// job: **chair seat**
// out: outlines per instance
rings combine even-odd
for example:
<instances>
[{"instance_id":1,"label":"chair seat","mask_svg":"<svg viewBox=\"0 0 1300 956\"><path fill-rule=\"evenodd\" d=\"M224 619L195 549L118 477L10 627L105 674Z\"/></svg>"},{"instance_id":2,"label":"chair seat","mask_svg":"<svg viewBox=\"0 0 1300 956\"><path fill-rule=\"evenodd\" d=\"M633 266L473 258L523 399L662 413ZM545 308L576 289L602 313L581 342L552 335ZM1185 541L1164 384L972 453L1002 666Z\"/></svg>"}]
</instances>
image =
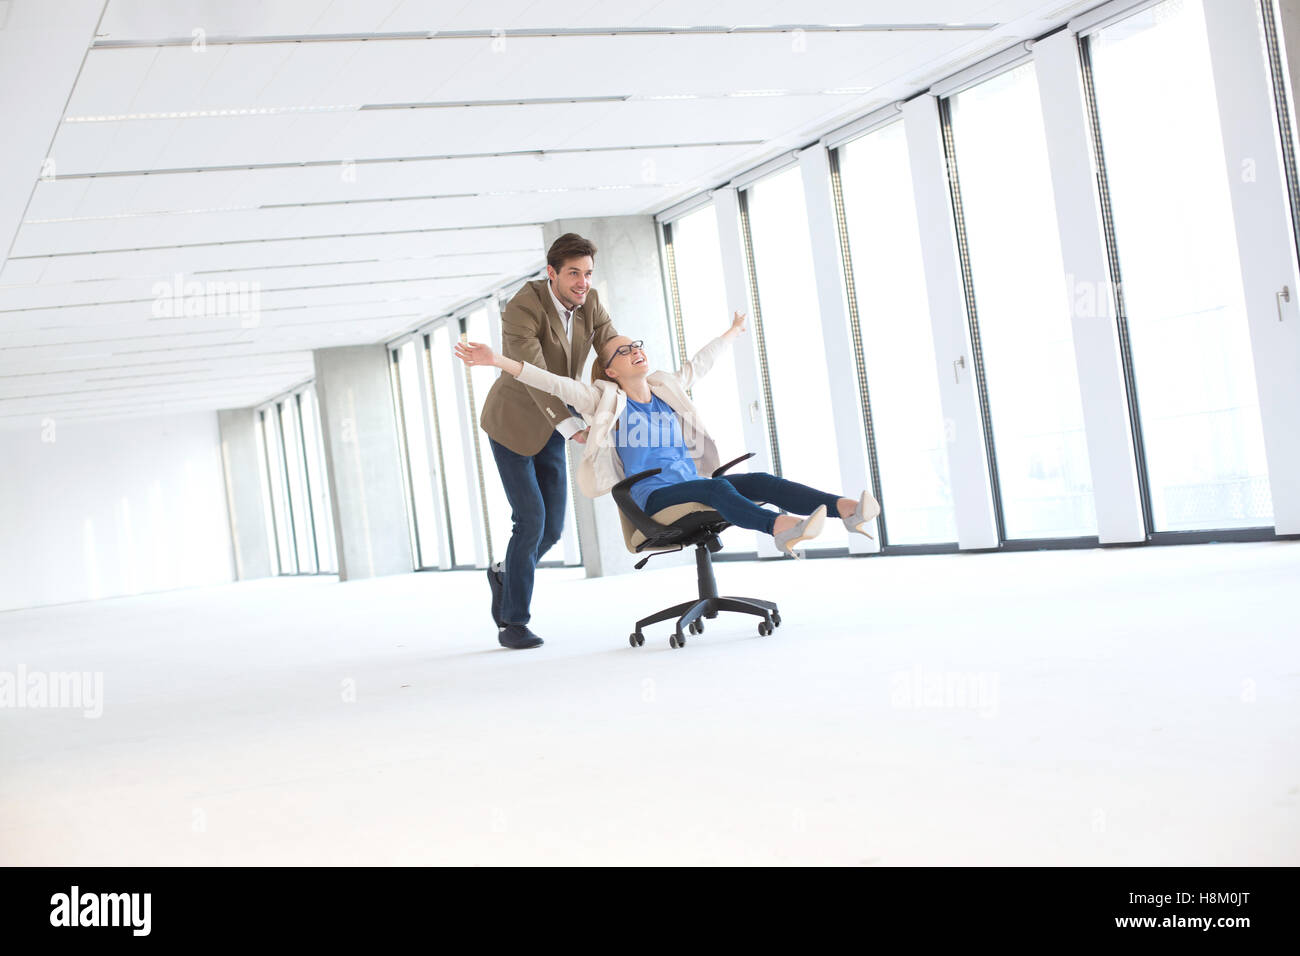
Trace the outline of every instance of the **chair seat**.
<instances>
[{"instance_id":1,"label":"chair seat","mask_svg":"<svg viewBox=\"0 0 1300 956\"><path fill-rule=\"evenodd\" d=\"M664 525L676 525L683 537L699 527L726 521L715 510L704 504L696 502L688 502L667 507L656 512L650 516L654 521ZM626 547L632 554L675 549L677 542L666 543L661 546L643 547L647 539L645 534L635 528L620 509L619 513ZM701 515L698 519L691 521L681 521L691 515Z\"/></svg>"}]
</instances>

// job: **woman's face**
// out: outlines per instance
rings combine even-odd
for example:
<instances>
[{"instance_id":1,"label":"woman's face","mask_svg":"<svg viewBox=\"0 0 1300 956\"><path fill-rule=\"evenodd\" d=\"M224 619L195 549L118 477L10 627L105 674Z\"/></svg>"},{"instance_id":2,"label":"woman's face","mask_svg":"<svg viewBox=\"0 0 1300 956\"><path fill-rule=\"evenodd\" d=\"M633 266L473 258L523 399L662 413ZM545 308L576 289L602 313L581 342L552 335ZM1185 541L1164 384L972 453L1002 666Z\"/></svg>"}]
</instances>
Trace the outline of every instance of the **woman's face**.
<instances>
[{"instance_id":1,"label":"woman's face","mask_svg":"<svg viewBox=\"0 0 1300 956\"><path fill-rule=\"evenodd\" d=\"M607 360L606 374L611 378L616 380L636 377L644 374L648 368L648 358L644 350L640 348L627 349L634 340L625 336L617 336L606 345L606 354L613 357ZM624 349L621 354L615 354L620 348Z\"/></svg>"}]
</instances>

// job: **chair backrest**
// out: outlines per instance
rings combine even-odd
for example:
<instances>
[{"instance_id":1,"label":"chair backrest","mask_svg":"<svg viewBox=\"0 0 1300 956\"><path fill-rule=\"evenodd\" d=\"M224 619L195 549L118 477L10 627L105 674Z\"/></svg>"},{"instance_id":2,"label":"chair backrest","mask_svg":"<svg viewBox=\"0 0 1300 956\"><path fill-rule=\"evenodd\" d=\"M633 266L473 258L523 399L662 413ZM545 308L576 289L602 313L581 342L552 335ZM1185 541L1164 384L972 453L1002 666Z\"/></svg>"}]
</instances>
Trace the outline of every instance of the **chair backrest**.
<instances>
[{"instance_id":1,"label":"chair backrest","mask_svg":"<svg viewBox=\"0 0 1300 956\"><path fill-rule=\"evenodd\" d=\"M668 525L689 514L715 510L704 504L695 502L687 502L659 510L649 517L659 523ZM647 548L640 552L636 549L646 541L646 536L639 530L635 528L620 508L619 513L625 544L630 553L644 553L674 549L676 545L666 546L659 548Z\"/></svg>"}]
</instances>

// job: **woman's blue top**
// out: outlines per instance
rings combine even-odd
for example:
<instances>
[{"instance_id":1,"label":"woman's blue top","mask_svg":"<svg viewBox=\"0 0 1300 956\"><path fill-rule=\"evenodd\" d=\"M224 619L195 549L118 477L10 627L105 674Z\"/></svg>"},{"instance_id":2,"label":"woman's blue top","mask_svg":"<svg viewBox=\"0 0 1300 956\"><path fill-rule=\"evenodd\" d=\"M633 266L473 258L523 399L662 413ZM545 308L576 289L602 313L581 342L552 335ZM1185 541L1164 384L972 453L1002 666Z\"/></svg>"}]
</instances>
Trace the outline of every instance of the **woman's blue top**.
<instances>
[{"instance_id":1,"label":"woman's blue top","mask_svg":"<svg viewBox=\"0 0 1300 956\"><path fill-rule=\"evenodd\" d=\"M658 396L653 396L649 403L636 402L629 397L615 432L615 446L621 458L625 477L659 467L662 472L636 483L631 490L633 500L643 509L651 493L660 488L685 481L701 478L683 439L680 421L672 408Z\"/></svg>"}]
</instances>

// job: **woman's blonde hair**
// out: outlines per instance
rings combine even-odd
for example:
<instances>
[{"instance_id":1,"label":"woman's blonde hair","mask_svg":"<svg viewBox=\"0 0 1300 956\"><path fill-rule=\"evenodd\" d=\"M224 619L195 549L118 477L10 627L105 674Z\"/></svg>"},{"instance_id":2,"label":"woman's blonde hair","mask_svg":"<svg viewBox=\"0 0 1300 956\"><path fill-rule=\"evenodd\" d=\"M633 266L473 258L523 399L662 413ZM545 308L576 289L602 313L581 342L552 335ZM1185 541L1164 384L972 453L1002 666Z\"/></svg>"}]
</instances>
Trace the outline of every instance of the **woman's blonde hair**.
<instances>
[{"instance_id":1,"label":"woman's blonde hair","mask_svg":"<svg viewBox=\"0 0 1300 956\"><path fill-rule=\"evenodd\" d=\"M601 381L605 381L618 386L618 382L607 375L605 369L611 360L612 349L608 341L599 351L591 367L591 381L593 385Z\"/></svg>"}]
</instances>

